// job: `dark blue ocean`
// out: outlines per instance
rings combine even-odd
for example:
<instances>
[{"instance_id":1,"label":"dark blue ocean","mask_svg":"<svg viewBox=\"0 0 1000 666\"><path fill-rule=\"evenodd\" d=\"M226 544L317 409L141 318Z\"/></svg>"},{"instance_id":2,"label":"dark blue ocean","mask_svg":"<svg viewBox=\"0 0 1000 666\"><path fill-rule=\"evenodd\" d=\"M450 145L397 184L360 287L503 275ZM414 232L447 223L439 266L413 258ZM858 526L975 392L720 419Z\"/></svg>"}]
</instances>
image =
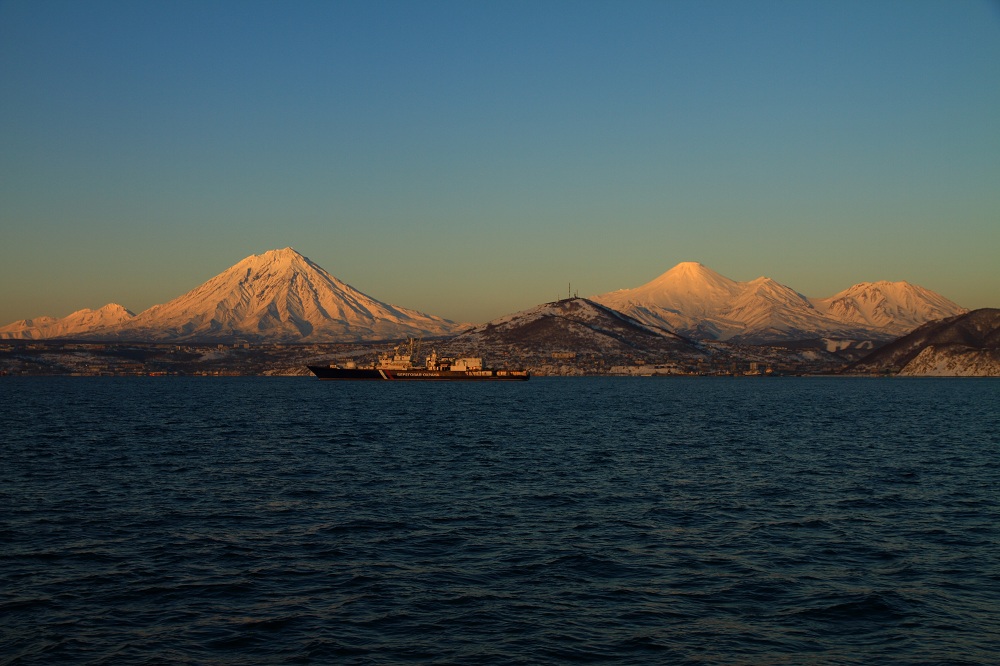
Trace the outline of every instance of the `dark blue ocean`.
<instances>
[{"instance_id":1,"label":"dark blue ocean","mask_svg":"<svg viewBox=\"0 0 1000 666\"><path fill-rule=\"evenodd\" d=\"M7 664L551 663L692 664L980 664L1000 661L1000 383L996 380L815 378L545 379L509 384L326 383L310 378L0 378L0 662Z\"/></svg>"}]
</instances>

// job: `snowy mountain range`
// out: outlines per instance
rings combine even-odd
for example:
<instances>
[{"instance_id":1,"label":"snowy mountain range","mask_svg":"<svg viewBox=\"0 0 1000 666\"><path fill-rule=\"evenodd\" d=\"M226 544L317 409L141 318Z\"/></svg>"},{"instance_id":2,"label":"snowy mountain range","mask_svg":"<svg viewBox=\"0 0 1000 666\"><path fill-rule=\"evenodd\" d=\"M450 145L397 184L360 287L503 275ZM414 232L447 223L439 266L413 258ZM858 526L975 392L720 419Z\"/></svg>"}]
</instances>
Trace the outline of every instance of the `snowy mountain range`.
<instances>
[{"instance_id":1,"label":"snowy mountain range","mask_svg":"<svg viewBox=\"0 0 1000 666\"><path fill-rule=\"evenodd\" d=\"M109 304L97 310L81 310L63 318L42 317L15 322L0 329L0 339L78 338L83 339L157 341L341 342L454 335L467 326L417 311L383 303L351 287L291 248L253 255L187 293L135 315L119 304ZM765 276L745 283L731 280L695 262L683 262L643 286L597 295L573 317L579 319L592 311L605 318L607 307L660 334L671 331L692 339L754 343L821 338L887 340L901 335L926 322L964 313L965 309L931 291L903 282L860 283L829 298L811 299ZM557 335L556 319L539 317L537 325L519 327L523 336L533 329ZM509 323L502 318L482 326L501 331ZM508 316L526 323L527 311Z\"/></svg>"},{"instance_id":2,"label":"snowy mountain range","mask_svg":"<svg viewBox=\"0 0 1000 666\"><path fill-rule=\"evenodd\" d=\"M812 338L847 338L892 339L928 321L965 313L965 309L933 292L906 282L888 282L860 283L829 298L810 298L765 276L743 283L723 276L697 262L683 262L644 285L594 296L592 300L613 308L649 325L665 327L695 339L755 343Z\"/></svg>"},{"instance_id":3,"label":"snowy mountain range","mask_svg":"<svg viewBox=\"0 0 1000 666\"><path fill-rule=\"evenodd\" d=\"M111 303L96 310L88 309L79 310L61 319L47 316L17 321L0 328L0 339L39 339L69 337L85 332L115 328L131 320L135 314L120 305Z\"/></svg>"}]
</instances>

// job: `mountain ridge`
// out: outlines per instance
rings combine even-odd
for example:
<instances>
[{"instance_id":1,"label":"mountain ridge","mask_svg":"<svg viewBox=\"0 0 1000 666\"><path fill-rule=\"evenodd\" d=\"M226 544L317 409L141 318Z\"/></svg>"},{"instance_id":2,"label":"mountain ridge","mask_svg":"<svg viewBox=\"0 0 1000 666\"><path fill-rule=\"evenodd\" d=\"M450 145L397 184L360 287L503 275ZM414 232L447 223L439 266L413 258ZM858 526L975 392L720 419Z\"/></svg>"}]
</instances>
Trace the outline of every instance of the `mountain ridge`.
<instances>
[{"instance_id":1,"label":"mountain ridge","mask_svg":"<svg viewBox=\"0 0 1000 666\"><path fill-rule=\"evenodd\" d=\"M114 328L132 319L136 315L122 305L115 303L110 303L97 309L81 309L61 318L45 316L17 321L0 328L0 339L42 339L63 337Z\"/></svg>"},{"instance_id":2,"label":"mountain ridge","mask_svg":"<svg viewBox=\"0 0 1000 666\"><path fill-rule=\"evenodd\" d=\"M875 282L861 282L826 299L810 299L818 310L841 321L881 328L894 335L902 335L927 322L968 312L942 296L922 287L904 281L892 282L883 280Z\"/></svg>"},{"instance_id":3,"label":"mountain ridge","mask_svg":"<svg viewBox=\"0 0 1000 666\"><path fill-rule=\"evenodd\" d=\"M593 300L628 314L647 324L664 326L695 339L758 343L825 337L892 339L927 321L963 313L965 309L932 291L904 282L859 283L828 298L810 298L768 277L741 282L730 279L696 262L682 262L649 282L631 289L624 289L593 296Z\"/></svg>"},{"instance_id":4,"label":"mountain ridge","mask_svg":"<svg viewBox=\"0 0 1000 666\"><path fill-rule=\"evenodd\" d=\"M379 301L355 289L290 247L250 256L182 295L134 315L121 305L109 304L98 310L79 310L64 318L42 317L19 321L0 328L0 339L69 338L150 341L195 340L301 342L348 341L448 336L467 328L450 320ZM753 344L823 338L888 341L930 320L959 314L967 311L935 292L904 282L862 282L827 298L810 298L766 276L739 283L697 262L681 262L644 285L593 296L591 302L610 308L652 329L672 331L692 340L715 340Z\"/></svg>"}]
</instances>

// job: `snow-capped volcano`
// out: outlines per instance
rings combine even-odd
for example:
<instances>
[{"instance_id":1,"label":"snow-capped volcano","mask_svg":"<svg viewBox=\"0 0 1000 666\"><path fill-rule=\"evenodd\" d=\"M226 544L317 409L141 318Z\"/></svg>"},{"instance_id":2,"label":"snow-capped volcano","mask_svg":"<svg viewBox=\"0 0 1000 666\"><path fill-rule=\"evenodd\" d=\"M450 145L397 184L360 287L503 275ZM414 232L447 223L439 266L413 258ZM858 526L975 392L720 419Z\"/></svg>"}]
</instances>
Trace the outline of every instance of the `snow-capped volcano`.
<instances>
[{"instance_id":1,"label":"snow-capped volcano","mask_svg":"<svg viewBox=\"0 0 1000 666\"><path fill-rule=\"evenodd\" d=\"M96 310L82 309L62 318L57 318L46 316L25 320L21 320L0 328L0 339L41 339L58 337L69 338L101 330L114 329L132 319L134 314L119 304L111 303Z\"/></svg>"},{"instance_id":2,"label":"snow-capped volcano","mask_svg":"<svg viewBox=\"0 0 1000 666\"><path fill-rule=\"evenodd\" d=\"M627 289L602 295L594 300L618 309L631 303L653 307L695 318L710 316L721 309L741 293L740 283L727 278L697 262L682 262L645 285L632 289Z\"/></svg>"},{"instance_id":3,"label":"snow-capped volcano","mask_svg":"<svg viewBox=\"0 0 1000 666\"><path fill-rule=\"evenodd\" d=\"M894 282L881 281L859 283L829 298L811 300L817 310L838 321L857 324L865 327L878 329L892 335L902 335L927 322L961 314L967 311L937 293L904 281Z\"/></svg>"},{"instance_id":4,"label":"snow-capped volcano","mask_svg":"<svg viewBox=\"0 0 1000 666\"><path fill-rule=\"evenodd\" d=\"M626 289L595 296L593 300L623 312L649 325L665 326L692 338L724 340L736 339L753 341L798 338L820 333L827 334L833 329L841 334L851 327L835 326L816 310L805 296L769 278L763 277L747 282L732 280L696 262L683 262L646 284L633 289Z\"/></svg>"},{"instance_id":5,"label":"snow-capped volcano","mask_svg":"<svg viewBox=\"0 0 1000 666\"><path fill-rule=\"evenodd\" d=\"M456 325L448 320L380 302L347 285L290 247L250 256L186 294L140 313L117 331L115 337L123 339L162 340L167 339L229 340L234 339L294 342L306 341L355 340L444 335L455 331Z\"/></svg>"},{"instance_id":6,"label":"snow-capped volcano","mask_svg":"<svg viewBox=\"0 0 1000 666\"><path fill-rule=\"evenodd\" d=\"M745 282L731 280L695 262L683 262L643 286L593 296L593 300L623 312L649 325L665 326L691 338L761 342L826 337L895 337L928 321L965 312L962 308L931 291L905 283L865 283L857 285L828 299L812 299L765 276Z\"/></svg>"}]
</instances>

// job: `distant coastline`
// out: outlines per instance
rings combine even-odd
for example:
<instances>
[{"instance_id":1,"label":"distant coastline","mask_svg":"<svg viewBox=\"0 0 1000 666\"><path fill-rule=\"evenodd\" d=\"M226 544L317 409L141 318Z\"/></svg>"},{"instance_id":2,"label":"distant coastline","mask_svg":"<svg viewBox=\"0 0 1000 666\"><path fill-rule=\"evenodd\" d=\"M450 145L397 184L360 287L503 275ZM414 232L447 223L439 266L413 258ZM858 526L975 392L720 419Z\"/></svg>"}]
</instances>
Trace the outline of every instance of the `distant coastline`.
<instances>
[{"instance_id":1,"label":"distant coastline","mask_svg":"<svg viewBox=\"0 0 1000 666\"><path fill-rule=\"evenodd\" d=\"M110 376L200 376L215 377L238 376L261 376L312 377L305 365L335 358L370 358L388 346L385 342L322 344L189 344L71 341L0 341L0 376L74 376L87 377ZM589 354L567 355L539 351L533 354L499 355L491 361L499 363L522 363L537 377L693 378L698 377L771 378L804 376L815 377L875 377L898 376L894 373L864 371L846 372L849 362L831 363L827 361L793 364L783 360L778 371L756 361L728 358L724 363L685 368L674 365L664 368L640 364L624 365L625 359L600 360ZM439 341L438 349L448 349L446 341Z\"/></svg>"}]
</instances>

